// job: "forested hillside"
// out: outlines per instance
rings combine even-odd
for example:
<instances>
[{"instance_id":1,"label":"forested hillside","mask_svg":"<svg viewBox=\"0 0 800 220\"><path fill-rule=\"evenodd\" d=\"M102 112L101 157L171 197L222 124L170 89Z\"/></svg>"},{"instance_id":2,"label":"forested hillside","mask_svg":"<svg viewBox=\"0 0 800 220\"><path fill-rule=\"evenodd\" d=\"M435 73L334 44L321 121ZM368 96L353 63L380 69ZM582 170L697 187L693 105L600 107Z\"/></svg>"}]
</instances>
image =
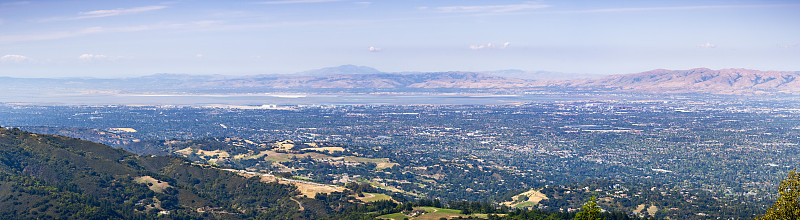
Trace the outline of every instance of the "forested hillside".
<instances>
[{"instance_id":1,"label":"forested hillside","mask_svg":"<svg viewBox=\"0 0 800 220\"><path fill-rule=\"evenodd\" d=\"M173 217L215 217L219 218L262 217L291 219L302 216L313 217L314 213L299 211L298 203L289 199L297 193L294 187L289 185L262 182L256 178L245 178L233 173L193 164L182 158L170 156L140 156L103 145L60 136L44 135L0 128L0 208L0 215L4 218L74 218L81 219L102 218L147 218L167 214Z\"/></svg>"}]
</instances>

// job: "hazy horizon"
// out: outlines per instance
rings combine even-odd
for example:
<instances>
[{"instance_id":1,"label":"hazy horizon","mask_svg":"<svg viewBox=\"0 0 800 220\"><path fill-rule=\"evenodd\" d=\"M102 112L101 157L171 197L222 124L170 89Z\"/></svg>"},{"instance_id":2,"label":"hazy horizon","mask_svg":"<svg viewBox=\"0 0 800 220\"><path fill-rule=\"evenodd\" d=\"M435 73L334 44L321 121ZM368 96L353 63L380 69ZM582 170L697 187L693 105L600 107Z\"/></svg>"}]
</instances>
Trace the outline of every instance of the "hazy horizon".
<instances>
[{"instance_id":1,"label":"hazy horizon","mask_svg":"<svg viewBox=\"0 0 800 220\"><path fill-rule=\"evenodd\" d=\"M23 78L86 78L109 79L131 78L164 75L183 75L206 76L220 76L231 77L265 75L284 75L288 76L293 75L302 75L307 74L310 72L314 72L329 69L335 69L348 66L365 67L372 68L381 72L382 73L397 74L420 73L433 73L433 72L423 71L414 71L410 70L400 71L384 71L379 68L374 67L349 64L342 64L344 65L330 66L312 69L308 69L295 72L258 73L252 74L218 74L214 73L206 74L186 73L180 72L157 72L146 74L137 75L105 76L54 76L50 77L46 76L26 76L0 75L0 77ZM542 70L526 70L509 68L511 69L482 70L476 71L451 70L437 71L434 72L464 72L488 73L508 71L520 71L528 73L544 72L553 73L565 73L565 72ZM592 75L600 76L611 75L614 74L595 74L573 73L566 73L569 74ZM344 73L347 74L363 74L361 73Z\"/></svg>"},{"instance_id":2,"label":"hazy horizon","mask_svg":"<svg viewBox=\"0 0 800 220\"><path fill-rule=\"evenodd\" d=\"M657 69L683 70L702 67L713 69L742 68L759 70L800 71L800 30L797 26L799 3L786 0L769 1L749 0L727 2L711 1L360 1L342 0L272 0L237 2L200 1L112 1L78 0L74 1L21 1L0 3L0 76L21 77L85 77L108 78L136 77L161 73L207 75L213 74L228 75L285 74L347 64L373 67L385 72L401 72L486 71L511 69L591 74L617 74L642 72Z\"/></svg>"},{"instance_id":3,"label":"hazy horizon","mask_svg":"<svg viewBox=\"0 0 800 220\"><path fill-rule=\"evenodd\" d=\"M297 72L275 73L239 74L203 74L183 73L177 72L173 73L167 72L160 72L147 74L135 75L99 76L10 76L6 76L0 75L0 77L7 77L24 79L45 78L51 78L55 79L64 78L106 79L118 79L146 77L165 75L207 76L232 77L242 77L263 75L288 76L302 76L307 73L328 69L334 69L346 66L366 67L376 69L382 73L395 74L431 73L436 72L416 71L393 71L395 72L382 71L381 69L369 66L362 66L350 64L344 64L344 65L324 67L315 69L309 69ZM568 77L564 79L579 79L582 77L601 77L615 75L633 74L658 70L683 71L697 69L724 70L727 69L739 69L770 72L768 71L791 72L800 72L800 71L762 70L757 69L737 68L725 68L715 69L704 67L696 67L685 69L668 69L660 68L637 72L619 73L585 73L565 72L542 70L503 69L471 71L454 70L436 71L437 72L472 72L503 76L503 74L495 74L506 71L520 71L526 73L540 73L563 74L569 74L574 76ZM369 74L367 73L343 73L346 74ZM503 77L520 78L512 76L505 76ZM553 80L564 80L562 78Z\"/></svg>"}]
</instances>

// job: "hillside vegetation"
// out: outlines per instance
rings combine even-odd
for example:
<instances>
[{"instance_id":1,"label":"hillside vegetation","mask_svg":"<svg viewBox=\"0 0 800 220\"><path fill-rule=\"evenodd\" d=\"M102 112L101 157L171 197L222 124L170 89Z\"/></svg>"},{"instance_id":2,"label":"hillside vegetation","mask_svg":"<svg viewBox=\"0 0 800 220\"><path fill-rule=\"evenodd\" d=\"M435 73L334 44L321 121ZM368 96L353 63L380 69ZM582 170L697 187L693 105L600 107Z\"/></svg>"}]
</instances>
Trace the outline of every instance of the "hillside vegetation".
<instances>
[{"instance_id":1,"label":"hillside vegetation","mask_svg":"<svg viewBox=\"0 0 800 220\"><path fill-rule=\"evenodd\" d=\"M192 164L186 159L170 156L141 156L103 145L60 136L44 135L0 128L0 205L2 218L73 218L82 219L103 218L148 218L159 215L195 217L238 218L262 216L289 219L304 216L312 217L312 213L299 212L297 203L289 199L298 193L293 186L275 183L265 183L256 178L245 178L230 172Z\"/></svg>"}]
</instances>

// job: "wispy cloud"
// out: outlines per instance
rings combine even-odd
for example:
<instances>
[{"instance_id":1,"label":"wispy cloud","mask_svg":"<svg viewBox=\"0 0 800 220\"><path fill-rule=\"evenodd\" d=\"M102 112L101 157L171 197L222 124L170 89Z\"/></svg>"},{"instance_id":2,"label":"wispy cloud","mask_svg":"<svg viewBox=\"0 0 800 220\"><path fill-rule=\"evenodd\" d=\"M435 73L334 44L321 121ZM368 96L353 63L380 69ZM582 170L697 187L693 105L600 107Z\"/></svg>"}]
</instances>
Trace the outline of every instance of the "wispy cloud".
<instances>
[{"instance_id":1,"label":"wispy cloud","mask_svg":"<svg viewBox=\"0 0 800 220\"><path fill-rule=\"evenodd\" d=\"M165 6L143 6L145 7L140 7L124 9L99 10L85 12L80 13L82 16L78 18L92 18L103 17L123 15L128 14L132 14L150 11L160 10L168 7Z\"/></svg>"},{"instance_id":2,"label":"wispy cloud","mask_svg":"<svg viewBox=\"0 0 800 220\"><path fill-rule=\"evenodd\" d=\"M449 13L502 13L533 9L540 9L550 7L550 5L547 5L535 3L524 3L522 4L493 5L471 6L449 6L437 7L436 10L440 12ZM427 7L421 7L421 9L427 9Z\"/></svg>"},{"instance_id":3,"label":"wispy cloud","mask_svg":"<svg viewBox=\"0 0 800 220\"><path fill-rule=\"evenodd\" d=\"M107 17L125 15L134 14L152 11L159 10L167 8L167 6L159 5L152 6L147 6L131 8L110 9L104 10L97 10L84 12L80 12L77 16L67 17L56 17L48 18L41 20L44 22L51 21L74 20Z\"/></svg>"},{"instance_id":4,"label":"wispy cloud","mask_svg":"<svg viewBox=\"0 0 800 220\"><path fill-rule=\"evenodd\" d=\"M578 10L558 11L554 11L554 13L609 13L630 12L653 11L681 10L692 10L715 9L724 9L747 8L762 8L781 7L785 7L800 6L800 4L764 4L760 5L715 5L693 6L684 6L662 7L652 7L630 8L614 8L594 9Z\"/></svg>"},{"instance_id":5,"label":"wispy cloud","mask_svg":"<svg viewBox=\"0 0 800 220\"><path fill-rule=\"evenodd\" d=\"M104 55L101 55L87 54L83 54L78 57L80 60L89 61L95 60L98 59L105 59L108 57Z\"/></svg>"},{"instance_id":6,"label":"wispy cloud","mask_svg":"<svg viewBox=\"0 0 800 220\"><path fill-rule=\"evenodd\" d=\"M706 43L698 45L698 47L705 48L716 48L717 46L709 42Z\"/></svg>"},{"instance_id":7,"label":"wispy cloud","mask_svg":"<svg viewBox=\"0 0 800 220\"><path fill-rule=\"evenodd\" d=\"M16 2L12 2L0 3L0 6L17 6L30 4L30 1L14 1Z\"/></svg>"},{"instance_id":8,"label":"wispy cloud","mask_svg":"<svg viewBox=\"0 0 800 220\"><path fill-rule=\"evenodd\" d=\"M507 48L510 44L510 42L506 42L501 45L497 45L492 43L490 43L483 45L470 45L469 48L473 50L490 49L503 49Z\"/></svg>"},{"instance_id":9,"label":"wispy cloud","mask_svg":"<svg viewBox=\"0 0 800 220\"><path fill-rule=\"evenodd\" d=\"M282 4L296 4L315 3L338 2L342 1L344 0L278 0L276 1L272 1L258 2L257 4L279 5Z\"/></svg>"},{"instance_id":10,"label":"wispy cloud","mask_svg":"<svg viewBox=\"0 0 800 220\"><path fill-rule=\"evenodd\" d=\"M82 61L88 61L86 62L97 61L115 61L122 57L115 57L99 54L83 54L79 56L78 55L78 59Z\"/></svg>"},{"instance_id":11,"label":"wispy cloud","mask_svg":"<svg viewBox=\"0 0 800 220\"><path fill-rule=\"evenodd\" d=\"M29 41L53 40L76 37L95 34L108 33L135 32L155 30L172 29L200 29L209 27L209 25L216 24L216 22L208 21L196 21L198 22L182 23L161 23L142 25L111 27L92 27L69 31L29 34L7 35L0 34L0 43L26 42Z\"/></svg>"},{"instance_id":12,"label":"wispy cloud","mask_svg":"<svg viewBox=\"0 0 800 220\"><path fill-rule=\"evenodd\" d=\"M380 52L382 49L383 48L379 48L372 46L371 45L368 49L369 52Z\"/></svg>"},{"instance_id":13,"label":"wispy cloud","mask_svg":"<svg viewBox=\"0 0 800 220\"><path fill-rule=\"evenodd\" d=\"M48 40L53 40L98 34L109 33L139 32L143 31L166 30L201 31L211 31L250 30L248 29L263 28L294 27L320 25L336 25L358 23L363 21L338 20L312 21L280 22L267 22L240 24L227 24L223 21L209 20L198 21L183 23L159 23L129 26L105 27L92 27L68 31L43 33L7 35L0 33L0 44L6 43L35 41Z\"/></svg>"},{"instance_id":14,"label":"wispy cloud","mask_svg":"<svg viewBox=\"0 0 800 220\"><path fill-rule=\"evenodd\" d=\"M31 60L31 59L27 57L22 55L13 54L10 54L0 57L0 62L5 63L19 63Z\"/></svg>"},{"instance_id":15,"label":"wispy cloud","mask_svg":"<svg viewBox=\"0 0 800 220\"><path fill-rule=\"evenodd\" d=\"M105 30L100 27L91 27L73 31L59 32L36 34L7 35L0 35L0 43L20 42L27 41L52 40L80 36L90 34L103 32Z\"/></svg>"}]
</instances>

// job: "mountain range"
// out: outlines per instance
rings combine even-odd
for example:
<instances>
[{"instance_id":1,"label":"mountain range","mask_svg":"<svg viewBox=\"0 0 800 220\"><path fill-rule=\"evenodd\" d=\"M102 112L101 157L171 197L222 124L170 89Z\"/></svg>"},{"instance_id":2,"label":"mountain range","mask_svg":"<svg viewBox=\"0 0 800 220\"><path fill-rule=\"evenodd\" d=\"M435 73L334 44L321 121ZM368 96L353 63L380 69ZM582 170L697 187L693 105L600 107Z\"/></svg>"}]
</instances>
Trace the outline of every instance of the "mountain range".
<instances>
[{"instance_id":1,"label":"mountain range","mask_svg":"<svg viewBox=\"0 0 800 220\"><path fill-rule=\"evenodd\" d=\"M662 69L633 74L613 75L597 79L564 81L551 83L549 85L562 86L566 88L589 89L603 89L612 91L654 93L694 93L717 94L746 95L781 94L800 94L800 72L761 71L744 69L729 69L713 70L705 68L686 70L666 70Z\"/></svg>"},{"instance_id":2,"label":"mountain range","mask_svg":"<svg viewBox=\"0 0 800 220\"><path fill-rule=\"evenodd\" d=\"M236 88L263 88L296 89L353 89L357 88L376 89L428 89L451 88L469 89L482 88L507 88L530 87L532 81L507 78L472 72L438 72L436 73L421 73L399 74L386 73L366 74L347 74L304 76L257 76L234 79L208 80L200 85L211 87Z\"/></svg>"},{"instance_id":3,"label":"mountain range","mask_svg":"<svg viewBox=\"0 0 800 220\"><path fill-rule=\"evenodd\" d=\"M151 94L190 93L197 94L287 92L387 91L392 92L411 92L420 91L427 92L445 89L451 92L482 90L483 91L523 91L528 89L564 91L592 91L673 94L692 93L736 95L753 95L800 94L800 72L772 71L763 71L743 69L727 69L715 70L704 68L685 70L670 70L660 69L640 73L603 76L552 72L529 72L518 70L509 70L478 72L453 71L449 72L418 72L388 73L364 66L345 65L290 74L235 76L172 74L159 74L141 77L117 79L69 78L22 78L0 77L0 86L21 95L46 92L60 94L73 93L80 95L89 94Z\"/></svg>"}]
</instances>

